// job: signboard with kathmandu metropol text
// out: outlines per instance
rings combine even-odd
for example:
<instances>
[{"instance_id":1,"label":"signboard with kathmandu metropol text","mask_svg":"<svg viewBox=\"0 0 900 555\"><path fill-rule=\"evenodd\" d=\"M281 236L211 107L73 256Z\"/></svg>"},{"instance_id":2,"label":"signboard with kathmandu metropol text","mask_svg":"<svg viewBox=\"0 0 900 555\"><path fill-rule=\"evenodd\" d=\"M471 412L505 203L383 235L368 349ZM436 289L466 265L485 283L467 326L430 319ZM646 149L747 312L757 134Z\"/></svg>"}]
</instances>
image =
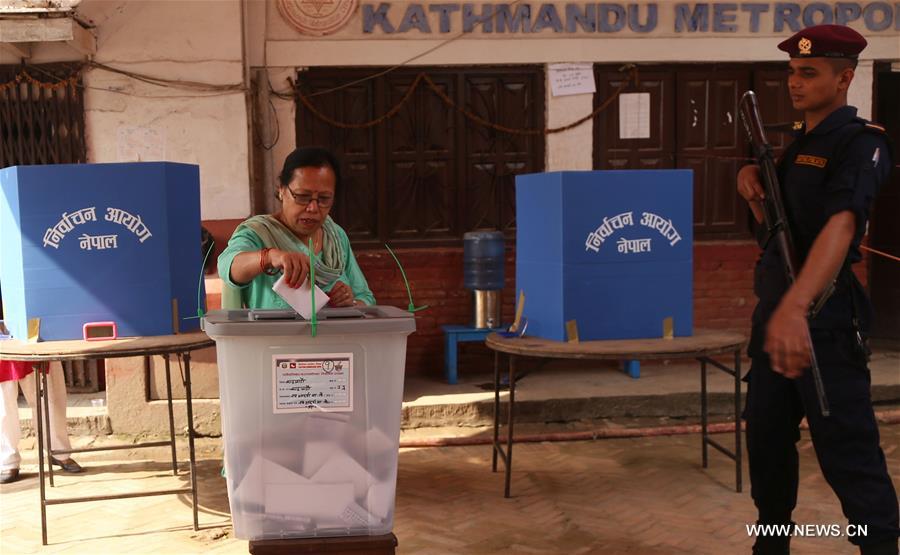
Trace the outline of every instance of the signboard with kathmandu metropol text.
<instances>
[{"instance_id":1,"label":"signboard with kathmandu metropol text","mask_svg":"<svg viewBox=\"0 0 900 555\"><path fill-rule=\"evenodd\" d=\"M346 2L348 14L343 25L318 34L337 39L370 38L436 39L468 32L474 38L584 38L601 35L606 38L730 36L734 37L783 36L813 25L827 23L849 25L866 36L897 36L900 42L900 2L724 2L692 3L669 1L647 2L455 2L375 2L352 0L331 0L329 14ZM319 13L326 14L322 0L279 0L282 4L303 15L312 24Z\"/></svg>"}]
</instances>

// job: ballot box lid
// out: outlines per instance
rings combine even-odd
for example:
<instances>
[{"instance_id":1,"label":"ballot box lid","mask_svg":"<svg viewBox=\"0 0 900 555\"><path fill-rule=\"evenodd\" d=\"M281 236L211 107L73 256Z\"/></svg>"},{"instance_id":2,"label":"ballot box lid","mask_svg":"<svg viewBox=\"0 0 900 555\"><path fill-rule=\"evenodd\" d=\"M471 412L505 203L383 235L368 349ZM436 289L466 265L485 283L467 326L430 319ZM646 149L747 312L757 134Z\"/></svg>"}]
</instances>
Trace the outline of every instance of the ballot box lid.
<instances>
[{"instance_id":1,"label":"ballot box lid","mask_svg":"<svg viewBox=\"0 0 900 555\"><path fill-rule=\"evenodd\" d=\"M213 339L219 336L232 336L301 335L311 332L312 322L307 320L291 309L242 309L240 310L222 310L210 311L202 320L202 328ZM415 319L413 314L405 310L391 306L364 306L348 308L323 308L317 315L316 334L321 335L399 333L409 334L415 331Z\"/></svg>"}]
</instances>

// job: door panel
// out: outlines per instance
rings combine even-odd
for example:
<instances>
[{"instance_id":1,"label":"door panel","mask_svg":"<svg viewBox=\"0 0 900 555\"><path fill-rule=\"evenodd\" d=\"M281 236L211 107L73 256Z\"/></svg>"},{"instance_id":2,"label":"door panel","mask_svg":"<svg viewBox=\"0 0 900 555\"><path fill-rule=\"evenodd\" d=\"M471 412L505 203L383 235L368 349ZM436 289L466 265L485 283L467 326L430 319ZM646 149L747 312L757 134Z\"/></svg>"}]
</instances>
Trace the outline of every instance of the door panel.
<instances>
[{"instance_id":1,"label":"door panel","mask_svg":"<svg viewBox=\"0 0 900 555\"><path fill-rule=\"evenodd\" d=\"M640 67L640 86L630 85L624 92L648 92L651 96L651 137L647 139L621 139L619 135L619 103L614 102L596 117L594 131L594 168L602 169L686 168L694 171L694 232L698 239L746 238L750 236L749 212L745 202L737 195L735 179L740 167L750 162L748 148L738 114L738 105L741 95L752 86L757 90L765 122L791 121L792 115L786 87L785 64L685 64ZM597 65L595 69L597 84L594 107L612 96L624 77L615 66ZM772 133L770 139L779 153L789 141L789 137Z\"/></svg>"},{"instance_id":2,"label":"door panel","mask_svg":"<svg viewBox=\"0 0 900 555\"><path fill-rule=\"evenodd\" d=\"M650 97L650 137L645 139L624 139L620 137L619 122L619 101L614 101L596 117L594 125L594 167L598 169L670 169L674 167L674 72L658 69L641 69L639 74L640 82L638 86L631 84L623 90L623 94L634 93L648 93ZM626 77L614 67L599 66L595 71L597 86L595 97L595 107L613 95Z\"/></svg>"},{"instance_id":3,"label":"door panel","mask_svg":"<svg viewBox=\"0 0 900 555\"><path fill-rule=\"evenodd\" d=\"M873 337L900 341L900 263L877 255L870 255L869 287L875 311ZM900 152L899 147L896 151L891 178L876 198L869 228L871 247L900 257L900 172L898 156ZM875 119L884 125L895 146L900 144L900 105L896 100L900 95L900 73L891 73L889 66L876 73L876 87L877 95Z\"/></svg>"}]
</instances>

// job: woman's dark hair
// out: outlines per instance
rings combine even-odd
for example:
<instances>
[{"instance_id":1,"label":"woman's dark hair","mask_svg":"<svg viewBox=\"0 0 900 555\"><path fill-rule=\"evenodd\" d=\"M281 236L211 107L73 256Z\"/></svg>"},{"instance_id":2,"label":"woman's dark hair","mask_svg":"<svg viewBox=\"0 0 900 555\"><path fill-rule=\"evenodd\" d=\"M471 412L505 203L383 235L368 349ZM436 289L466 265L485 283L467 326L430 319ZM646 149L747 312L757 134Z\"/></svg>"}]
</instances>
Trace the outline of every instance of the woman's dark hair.
<instances>
[{"instance_id":1,"label":"woman's dark hair","mask_svg":"<svg viewBox=\"0 0 900 555\"><path fill-rule=\"evenodd\" d=\"M341 175L339 163L336 158L331 152L324 148L318 147L303 147L296 149L286 157L279 179L280 185L284 187L288 186L293 178L294 170L305 167L314 167L316 168L329 167L333 170L335 177L335 190L339 189L341 185Z\"/></svg>"}]
</instances>

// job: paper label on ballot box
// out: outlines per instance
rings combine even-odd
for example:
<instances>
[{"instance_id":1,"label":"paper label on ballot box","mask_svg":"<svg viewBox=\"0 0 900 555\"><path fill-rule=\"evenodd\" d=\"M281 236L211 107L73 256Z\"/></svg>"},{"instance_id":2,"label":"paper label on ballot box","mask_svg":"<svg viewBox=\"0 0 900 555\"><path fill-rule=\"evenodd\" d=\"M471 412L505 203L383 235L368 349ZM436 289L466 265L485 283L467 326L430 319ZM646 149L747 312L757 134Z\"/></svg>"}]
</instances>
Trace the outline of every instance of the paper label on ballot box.
<instances>
[{"instance_id":1,"label":"paper label on ballot box","mask_svg":"<svg viewBox=\"0 0 900 555\"><path fill-rule=\"evenodd\" d=\"M289 354L273 356L273 410L274 414L287 413L340 412L352 412L353 357L353 353L319 353L315 354Z\"/></svg>"}]
</instances>

